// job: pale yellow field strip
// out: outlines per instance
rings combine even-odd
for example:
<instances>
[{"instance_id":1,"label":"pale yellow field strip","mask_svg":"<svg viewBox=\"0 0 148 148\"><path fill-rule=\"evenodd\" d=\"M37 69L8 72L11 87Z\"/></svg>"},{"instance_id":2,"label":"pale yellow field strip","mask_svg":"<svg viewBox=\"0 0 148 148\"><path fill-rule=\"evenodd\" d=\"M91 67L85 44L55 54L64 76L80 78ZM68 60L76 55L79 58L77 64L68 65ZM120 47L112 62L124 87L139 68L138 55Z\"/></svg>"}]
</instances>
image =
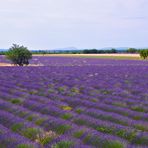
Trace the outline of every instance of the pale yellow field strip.
<instances>
[{"instance_id":1,"label":"pale yellow field strip","mask_svg":"<svg viewBox=\"0 0 148 148\"><path fill-rule=\"evenodd\" d=\"M87 56L85 57L89 56L93 56L91 57L96 56L94 57L99 56L97 57L102 56L100 57L104 56L106 57L106 56L110 57L114 56L112 57L138 57L139 59L140 55L138 54L44 54L46 55L40 54L36 54L32 56L71 56L75 57L84 56L84 57Z\"/></svg>"}]
</instances>

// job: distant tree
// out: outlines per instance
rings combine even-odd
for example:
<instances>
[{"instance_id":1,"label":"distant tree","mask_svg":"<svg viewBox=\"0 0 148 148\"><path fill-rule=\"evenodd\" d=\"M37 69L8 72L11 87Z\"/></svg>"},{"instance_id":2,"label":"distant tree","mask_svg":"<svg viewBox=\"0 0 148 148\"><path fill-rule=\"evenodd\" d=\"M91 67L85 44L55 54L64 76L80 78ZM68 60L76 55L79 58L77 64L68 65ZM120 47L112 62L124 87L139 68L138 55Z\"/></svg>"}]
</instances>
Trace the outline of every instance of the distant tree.
<instances>
[{"instance_id":1,"label":"distant tree","mask_svg":"<svg viewBox=\"0 0 148 148\"><path fill-rule=\"evenodd\" d=\"M43 56L46 54L48 53L46 51L42 51Z\"/></svg>"},{"instance_id":2,"label":"distant tree","mask_svg":"<svg viewBox=\"0 0 148 148\"><path fill-rule=\"evenodd\" d=\"M89 50L88 49L84 49L83 52L85 54L89 54Z\"/></svg>"},{"instance_id":3,"label":"distant tree","mask_svg":"<svg viewBox=\"0 0 148 148\"><path fill-rule=\"evenodd\" d=\"M143 50L139 50L140 56L140 57L144 59L148 58L148 49L141 49Z\"/></svg>"},{"instance_id":4,"label":"distant tree","mask_svg":"<svg viewBox=\"0 0 148 148\"><path fill-rule=\"evenodd\" d=\"M111 53L117 53L117 50L113 48L111 49Z\"/></svg>"},{"instance_id":5,"label":"distant tree","mask_svg":"<svg viewBox=\"0 0 148 148\"><path fill-rule=\"evenodd\" d=\"M0 51L0 55L5 55L6 53L6 51Z\"/></svg>"},{"instance_id":6,"label":"distant tree","mask_svg":"<svg viewBox=\"0 0 148 148\"><path fill-rule=\"evenodd\" d=\"M98 54L102 54L105 53L105 50L98 50Z\"/></svg>"},{"instance_id":7,"label":"distant tree","mask_svg":"<svg viewBox=\"0 0 148 148\"><path fill-rule=\"evenodd\" d=\"M86 54L94 54L98 53L98 50L96 49L87 49L83 50L83 53Z\"/></svg>"},{"instance_id":8,"label":"distant tree","mask_svg":"<svg viewBox=\"0 0 148 148\"><path fill-rule=\"evenodd\" d=\"M136 53L138 50L134 48L130 48L126 51L129 53Z\"/></svg>"},{"instance_id":9,"label":"distant tree","mask_svg":"<svg viewBox=\"0 0 148 148\"><path fill-rule=\"evenodd\" d=\"M84 49L82 52L82 53L87 54L97 54L110 53L117 53L117 51L118 50L114 49L109 50L111 49L108 50L104 50L90 49Z\"/></svg>"},{"instance_id":10,"label":"distant tree","mask_svg":"<svg viewBox=\"0 0 148 148\"><path fill-rule=\"evenodd\" d=\"M16 45L18 44L13 44L13 45L8 51L6 54L6 58L12 61L13 64L21 66L26 65L30 64L29 63L29 59L33 58L32 57L32 53L27 49L27 47Z\"/></svg>"}]
</instances>

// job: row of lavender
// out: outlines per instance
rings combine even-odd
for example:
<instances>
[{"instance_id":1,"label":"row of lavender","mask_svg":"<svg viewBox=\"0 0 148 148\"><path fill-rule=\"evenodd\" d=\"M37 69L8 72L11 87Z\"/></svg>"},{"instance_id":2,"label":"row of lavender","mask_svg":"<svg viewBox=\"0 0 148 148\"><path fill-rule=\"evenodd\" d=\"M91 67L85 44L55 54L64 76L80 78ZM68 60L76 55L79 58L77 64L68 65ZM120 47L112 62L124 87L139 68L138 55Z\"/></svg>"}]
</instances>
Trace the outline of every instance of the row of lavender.
<instances>
[{"instance_id":1,"label":"row of lavender","mask_svg":"<svg viewBox=\"0 0 148 148\"><path fill-rule=\"evenodd\" d=\"M148 63L141 61L124 61L108 60L86 59L83 65L82 61L85 59L73 58L72 57L73 65L67 64L66 59L70 62L70 58L58 58L44 58L42 62L41 58L39 63L44 63L45 59L47 64L52 65L50 60L57 61L57 66L31 67L1 67L0 72L0 147L16 147L20 148L25 147L44 148L72 147L81 148L94 147L113 148L148 147L148 141L148 77L147 73L148 69ZM77 64L81 62L81 66Z\"/></svg>"}]
</instances>

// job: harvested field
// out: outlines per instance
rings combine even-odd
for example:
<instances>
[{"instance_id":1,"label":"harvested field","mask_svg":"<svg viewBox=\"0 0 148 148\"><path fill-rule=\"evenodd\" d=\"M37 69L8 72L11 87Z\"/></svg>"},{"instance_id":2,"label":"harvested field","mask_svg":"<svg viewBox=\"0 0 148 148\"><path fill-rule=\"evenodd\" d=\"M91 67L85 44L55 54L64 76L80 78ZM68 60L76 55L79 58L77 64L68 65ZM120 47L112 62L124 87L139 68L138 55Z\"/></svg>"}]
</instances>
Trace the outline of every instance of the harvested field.
<instances>
[{"instance_id":1,"label":"harvested field","mask_svg":"<svg viewBox=\"0 0 148 148\"><path fill-rule=\"evenodd\" d=\"M98 58L102 59L100 58L105 59L124 59L128 60L126 59L133 60L139 60L141 59L139 55L140 54L48 54L42 55L44 54L39 54L37 55L37 54L33 56L42 56L57 57L75 57L90 58Z\"/></svg>"},{"instance_id":2,"label":"harvested field","mask_svg":"<svg viewBox=\"0 0 148 148\"><path fill-rule=\"evenodd\" d=\"M45 54L44 56L98 56L98 57L101 56L116 56L119 57L117 56L130 57L140 57L139 54L121 54L123 53L119 54L118 53L116 54ZM42 55L43 56L42 54L37 54L33 56L37 56Z\"/></svg>"}]
</instances>

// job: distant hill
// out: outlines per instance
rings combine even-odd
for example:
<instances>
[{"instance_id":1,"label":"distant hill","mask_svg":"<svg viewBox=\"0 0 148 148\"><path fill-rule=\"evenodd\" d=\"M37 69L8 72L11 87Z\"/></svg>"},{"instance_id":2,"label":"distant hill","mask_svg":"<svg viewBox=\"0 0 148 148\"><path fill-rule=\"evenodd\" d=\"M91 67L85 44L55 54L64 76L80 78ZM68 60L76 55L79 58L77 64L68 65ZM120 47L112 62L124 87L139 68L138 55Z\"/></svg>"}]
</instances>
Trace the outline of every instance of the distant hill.
<instances>
[{"instance_id":1,"label":"distant hill","mask_svg":"<svg viewBox=\"0 0 148 148\"><path fill-rule=\"evenodd\" d=\"M115 49L119 51L121 50L122 51L128 50L130 48L135 48L133 47L104 47L106 48L101 48L97 50L108 50ZM139 50L143 49L147 49L148 47L138 47L134 49L139 49Z\"/></svg>"},{"instance_id":2,"label":"distant hill","mask_svg":"<svg viewBox=\"0 0 148 148\"><path fill-rule=\"evenodd\" d=\"M8 49L0 49L0 52L4 51L8 51Z\"/></svg>"}]
</instances>

